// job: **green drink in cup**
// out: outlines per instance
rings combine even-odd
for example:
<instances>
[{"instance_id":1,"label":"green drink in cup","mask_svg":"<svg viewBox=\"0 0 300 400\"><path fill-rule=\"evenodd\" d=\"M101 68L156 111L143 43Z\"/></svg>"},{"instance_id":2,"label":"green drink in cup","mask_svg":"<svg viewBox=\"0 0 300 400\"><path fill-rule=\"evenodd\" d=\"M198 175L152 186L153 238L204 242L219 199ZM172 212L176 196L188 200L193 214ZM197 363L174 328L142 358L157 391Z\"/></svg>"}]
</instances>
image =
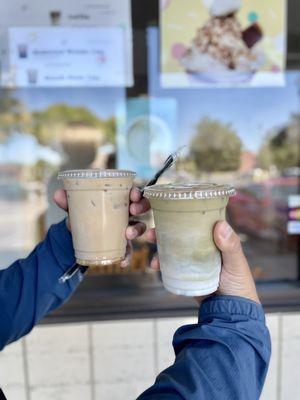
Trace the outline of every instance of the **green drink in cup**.
<instances>
[{"instance_id":1,"label":"green drink in cup","mask_svg":"<svg viewBox=\"0 0 300 400\"><path fill-rule=\"evenodd\" d=\"M200 296L210 294L216 291L219 285L219 278L221 266L221 256L213 241L213 228L217 221L225 219L226 207L230 196L234 195L235 191L232 187L224 185L197 183L175 183L177 184L154 185L145 189L144 196L149 199L154 216L163 284L168 291L176 294L188 296Z\"/></svg>"}]
</instances>

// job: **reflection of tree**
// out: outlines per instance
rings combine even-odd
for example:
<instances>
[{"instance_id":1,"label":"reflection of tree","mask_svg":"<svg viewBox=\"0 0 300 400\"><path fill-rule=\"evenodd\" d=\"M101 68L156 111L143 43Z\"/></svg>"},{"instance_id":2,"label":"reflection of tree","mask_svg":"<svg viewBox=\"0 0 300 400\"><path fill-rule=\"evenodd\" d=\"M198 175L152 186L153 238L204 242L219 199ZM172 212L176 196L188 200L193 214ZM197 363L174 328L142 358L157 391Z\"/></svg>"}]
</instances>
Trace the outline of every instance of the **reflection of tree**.
<instances>
[{"instance_id":1,"label":"reflection of tree","mask_svg":"<svg viewBox=\"0 0 300 400\"><path fill-rule=\"evenodd\" d=\"M116 127L114 116L104 121L85 107L73 107L66 104L55 104L39 111L29 112L25 103L18 99L15 91L2 89L0 92L0 139L5 147L12 137L12 133L24 133L35 136L39 144L50 148L55 142L59 142L64 153L64 164L68 163L73 166L85 168L89 166L94 160L97 154L97 150L100 145L108 142L114 144ZM53 176L58 167L57 163L52 163L46 159L42 158L35 161L31 166L30 171L31 179L41 180L48 176ZM5 140L9 137L8 141Z\"/></svg>"},{"instance_id":2,"label":"reflection of tree","mask_svg":"<svg viewBox=\"0 0 300 400\"><path fill-rule=\"evenodd\" d=\"M197 169L207 172L222 171L233 171L239 169L242 144L235 131L231 127L231 126L206 117L196 125L196 134L191 142L191 157L195 162Z\"/></svg>"},{"instance_id":3,"label":"reflection of tree","mask_svg":"<svg viewBox=\"0 0 300 400\"><path fill-rule=\"evenodd\" d=\"M31 115L26 108L24 104L15 97L13 91L6 89L1 89L0 94L0 139L3 139L8 136L10 132L14 130L25 131L30 129L31 123Z\"/></svg>"},{"instance_id":4,"label":"reflection of tree","mask_svg":"<svg viewBox=\"0 0 300 400\"><path fill-rule=\"evenodd\" d=\"M274 164L280 170L291 167L299 166L300 156L299 152L300 146L300 137L299 133L300 129L300 115L293 115L289 124L281 129L271 132L268 136L259 153L259 163L262 168L268 168Z\"/></svg>"},{"instance_id":5,"label":"reflection of tree","mask_svg":"<svg viewBox=\"0 0 300 400\"><path fill-rule=\"evenodd\" d=\"M13 131L27 132L35 135L41 144L49 144L55 138L60 138L60 134L65 127L72 126L80 126L99 129L104 136L106 141L111 143L115 143L115 138L116 126L114 117L104 120L100 119L85 107L72 107L65 104L55 104L41 111L37 111L30 113L23 102L18 99L12 90L5 89L1 89L0 94L0 140L5 138Z\"/></svg>"},{"instance_id":6,"label":"reflection of tree","mask_svg":"<svg viewBox=\"0 0 300 400\"><path fill-rule=\"evenodd\" d=\"M31 178L32 180L41 181L41 182L46 180L44 179L50 177L55 173L57 172L57 166L55 166L43 160L38 160L35 165L34 164L31 168Z\"/></svg>"},{"instance_id":7,"label":"reflection of tree","mask_svg":"<svg viewBox=\"0 0 300 400\"><path fill-rule=\"evenodd\" d=\"M59 138L62 131L65 127L72 126L79 126L100 129L98 130L105 134L106 141L114 142L115 137L115 123L114 118L109 119L106 121L101 120L90 111L84 107L73 107L63 104L55 104L41 111L37 111L33 113L33 132L41 143L48 143L54 139L52 138Z\"/></svg>"}]
</instances>

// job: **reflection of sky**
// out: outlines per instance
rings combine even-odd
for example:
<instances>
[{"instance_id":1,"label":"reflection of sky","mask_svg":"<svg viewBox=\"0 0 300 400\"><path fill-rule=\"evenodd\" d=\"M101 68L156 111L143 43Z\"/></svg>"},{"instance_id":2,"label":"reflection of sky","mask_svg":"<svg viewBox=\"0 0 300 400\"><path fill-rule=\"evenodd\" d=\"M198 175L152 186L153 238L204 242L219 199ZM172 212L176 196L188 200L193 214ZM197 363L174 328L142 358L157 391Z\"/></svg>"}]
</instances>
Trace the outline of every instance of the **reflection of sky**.
<instances>
[{"instance_id":1,"label":"reflection of sky","mask_svg":"<svg viewBox=\"0 0 300 400\"><path fill-rule=\"evenodd\" d=\"M118 101L124 101L125 95L125 89L82 88L36 88L32 89L19 89L16 96L26 104L30 111L41 110L54 104L60 103L64 103L74 107L81 106L86 107L101 118L106 119L115 114L116 105Z\"/></svg>"},{"instance_id":2,"label":"reflection of sky","mask_svg":"<svg viewBox=\"0 0 300 400\"><path fill-rule=\"evenodd\" d=\"M22 133L14 132L2 143L0 145L0 164L4 164L11 163L25 165L34 165L37 161L42 160L51 164L55 165L59 165L61 158L59 154L53 150L42 145L38 144L37 139L31 135Z\"/></svg>"},{"instance_id":3,"label":"reflection of sky","mask_svg":"<svg viewBox=\"0 0 300 400\"><path fill-rule=\"evenodd\" d=\"M178 110L179 135L181 143L188 143L196 124L205 116L217 119L225 123L231 123L234 128L243 141L245 148L254 151L258 149L265 135L273 128L285 124L293 113L299 112L299 87L297 87L297 79L300 80L300 72L291 72L286 75L286 86L277 88L225 89L173 90L152 89L151 94L158 96L166 96L177 100ZM124 91L111 89L37 89L31 90L18 90L18 97L26 103L30 110L42 109L56 103L66 103L72 106L84 106L100 117L104 119L114 115L118 101L124 101Z\"/></svg>"},{"instance_id":4,"label":"reflection of sky","mask_svg":"<svg viewBox=\"0 0 300 400\"><path fill-rule=\"evenodd\" d=\"M295 84L296 78L300 79L300 74L291 73L286 76L286 88L238 89L223 89L195 91L175 91L174 95L178 98L178 109L180 110L179 123L179 129L181 133L182 143L188 142L191 135L193 134L195 125L205 116L219 120L225 123L230 123L243 141L245 148L252 151L256 151L260 146L264 137L272 128L284 125L289 119L292 113L299 112L299 98L298 89Z\"/></svg>"}]
</instances>

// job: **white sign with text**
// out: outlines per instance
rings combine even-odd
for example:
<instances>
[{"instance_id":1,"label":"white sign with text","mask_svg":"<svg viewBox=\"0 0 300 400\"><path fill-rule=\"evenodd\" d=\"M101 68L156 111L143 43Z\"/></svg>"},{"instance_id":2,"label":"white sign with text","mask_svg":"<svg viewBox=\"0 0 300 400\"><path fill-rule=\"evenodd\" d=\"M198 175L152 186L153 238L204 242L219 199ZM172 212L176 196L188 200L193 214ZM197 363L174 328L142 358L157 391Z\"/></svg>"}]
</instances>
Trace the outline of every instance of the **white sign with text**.
<instances>
[{"instance_id":1,"label":"white sign with text","mask_svg":"<svg viewBox=\"0 0 300 400\"><path fill-rule=\"evenodd\" d=\"M18 27L9 29L10 67L10 86L23 87L44 86L42 87L87 86L91 87L98 86L127 86L131 84L128 80L128 60L125 48L125 35L123 27Z\"/></svg>"}]
</instances>

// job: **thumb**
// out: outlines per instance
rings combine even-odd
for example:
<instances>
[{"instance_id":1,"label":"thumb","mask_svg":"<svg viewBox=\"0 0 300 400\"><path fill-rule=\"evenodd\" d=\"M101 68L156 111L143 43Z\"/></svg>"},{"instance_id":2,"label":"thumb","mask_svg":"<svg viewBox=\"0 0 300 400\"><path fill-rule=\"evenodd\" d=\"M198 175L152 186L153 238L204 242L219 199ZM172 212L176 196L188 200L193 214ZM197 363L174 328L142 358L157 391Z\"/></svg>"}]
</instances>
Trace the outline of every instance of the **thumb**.
<instances>
[{"instance_id":1,"label":"thumb","mask_svg":"<svg viewBox=\"0 0 300 400\"><path fill-rule=\"evenodd\" d=\"M221 251L223 264L223 268L232 273L237 274L243 274L249 270L249 266L244 254L242 248L240 240L238 236L233 230L229 224L225 221L221 221L216 224L214 231L214 240L216 245L219 249Z\"/></svg>"},{"instance_id":2,"label":"thumb","mask_svg":"<svg viewBox=\"0 0 300 400\"><path fill-rule=\"evenodd\" d=\"M58 189L54 194L53 199L57 206L66 211L68 210L68 206L67 199L66 191L62 189Z\"/></svg>"}]
</instances>

